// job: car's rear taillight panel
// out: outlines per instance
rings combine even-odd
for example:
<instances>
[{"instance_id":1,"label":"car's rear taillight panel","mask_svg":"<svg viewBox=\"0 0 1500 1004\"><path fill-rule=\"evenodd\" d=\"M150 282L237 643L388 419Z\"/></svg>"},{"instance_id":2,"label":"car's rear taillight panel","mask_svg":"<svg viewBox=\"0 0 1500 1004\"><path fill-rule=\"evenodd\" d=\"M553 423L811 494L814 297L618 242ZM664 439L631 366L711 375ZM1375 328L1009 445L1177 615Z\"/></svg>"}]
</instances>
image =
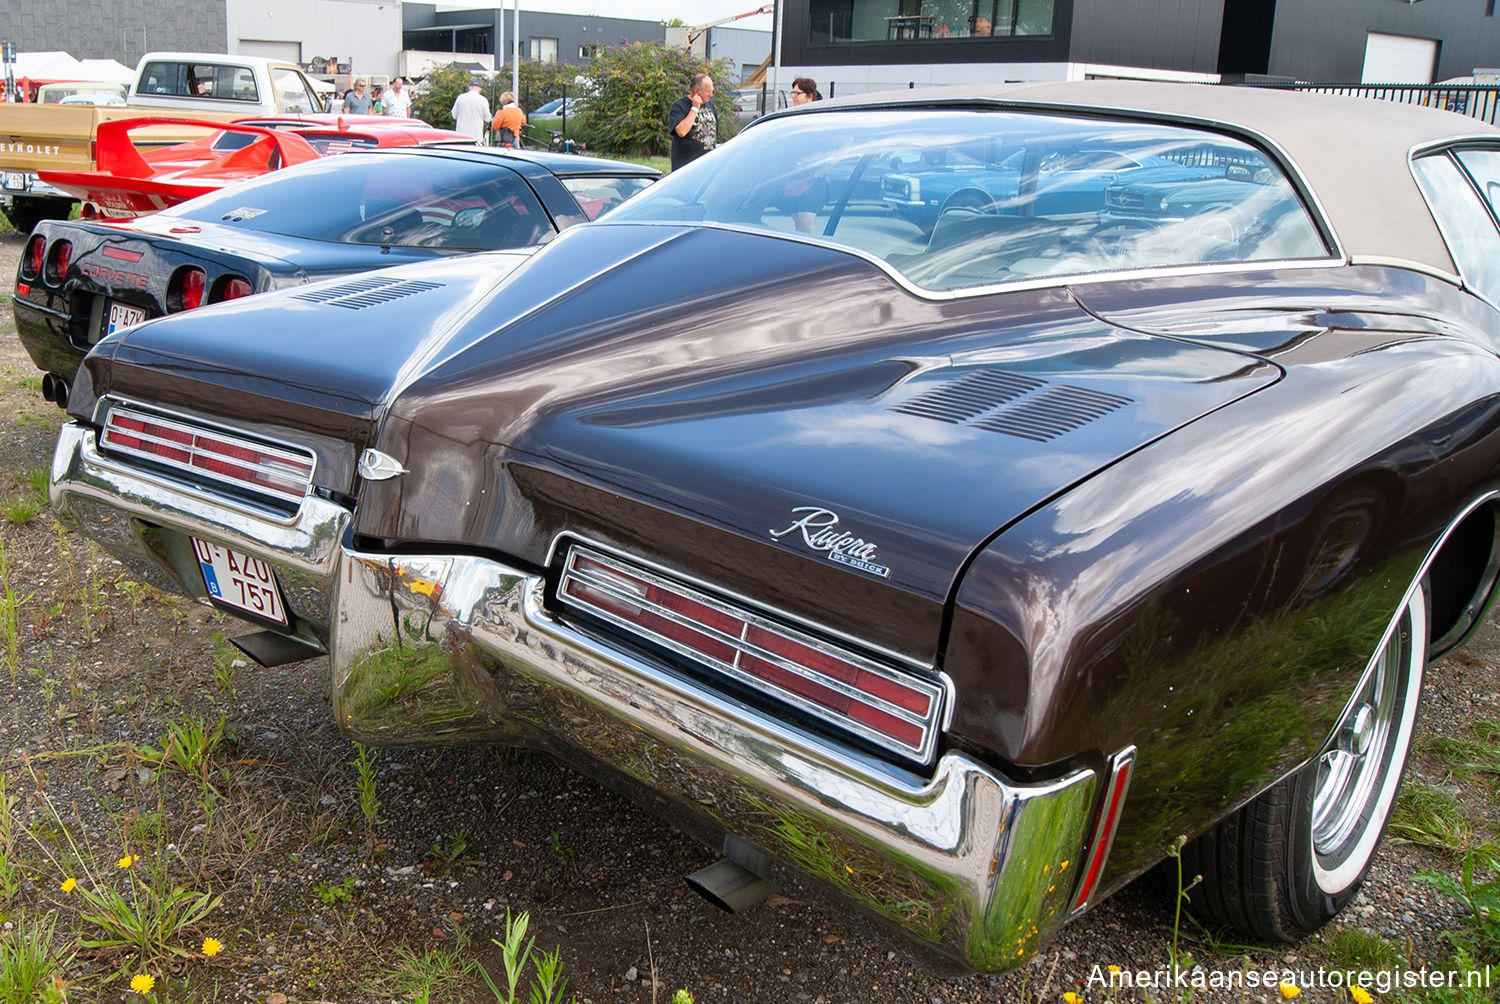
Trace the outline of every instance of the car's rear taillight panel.
<instances>
[{"instance_id":1,"label":"car's rear taillight panel","mask_svg":"<svg viewBox=\"0 0 1500 1004\"><path fill-rule=\"evenodd\" d=\"M201 268L187 266L178 269L171 277L168 286L166 305L169 312L177 312L195 309L203 304L206 290L206 274Z\"/></svg>"},{"instance_id":2,"label":"car's rear taillight panel","mask_svg":"<svg viewBox=\"0 0 1500 1004\"><path fill-rule=\"evenodd\" d=\"M560 602L610 622L646 643L663 647L756 692L767 695L844 732L913 761L928 765L935 755L946 691L939 681L911 673L826 640L765 614L619 557L577 545L568 552L558 590Z\"/></svg>"},{"instance_id":3,"label":"car's rear taillight panel","mask_svg":"<svg viewBox=\"0 0 1500 1004\"><path fill-rule=\"evenodd\" d=\"M74 246L70 240L56 240L52 245L45 258L46 263L44 276L46 281L51 284L58 284L65 278L70 265Z\"/></svg>"},{"instance_id":4,"label":"car's rear taillight panel","mask_svg":"<svg viewBox=\"0 0 1500 1004\"><path fill-rule=\"evenodd\" d=\"M209 302L213 303L241 298L252 295L254 291L249 280L241 276L233 275L225 275L216 280L209 296Z\"/></svg>"},{"instance_id":5,"label":"car's rear taillight panel","mask_svg":"<svg viewBox=\"0 0 1500 1004\"><path fill-rule=\"evenodd\" d=\"M22 257L20 269L22 278L29 280L34 280L40 277L42 272L45 254L45 238L38 233L30 238Z\"/></svg>"}]
</instances>

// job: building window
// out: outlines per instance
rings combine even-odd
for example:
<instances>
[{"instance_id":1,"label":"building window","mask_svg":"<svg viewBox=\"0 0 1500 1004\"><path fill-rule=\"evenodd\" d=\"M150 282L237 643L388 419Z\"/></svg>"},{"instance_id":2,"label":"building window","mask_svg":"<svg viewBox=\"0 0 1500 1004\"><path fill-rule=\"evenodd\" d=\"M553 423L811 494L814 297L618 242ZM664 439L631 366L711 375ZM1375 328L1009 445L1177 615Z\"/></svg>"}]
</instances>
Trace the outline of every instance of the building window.
<instances>
[{"instance_id":1,"label":"building window","mask_svg":"<svg viewBox=\"0 0 1500 1004\"><path fill-rule=\"evenodd\" d=\"M810 42L940 40L961 38L1046 36L1051 34L1055 0L812 0L810 7Z\"/></svg>"},{"instance_id":2,"label":"building window","mask_svg":"<svg viewBox=\"0 0 1500 1004\"><path fill-rule=\"evenodd\" d=\"M530 46L531 57L538 62L556 62L558 58L558 38L531 37Z\"/></svg>"},{"instance_id":3,"label":"building window","mask_svg":"<svg viewBox=\"0 0 1500 1004\"><path fill-rule=\"evenodd\" d=\"M602 46L597 44L581 44L579 47L579 59L592 59L598 54Z\"/></svg>"}]
</instances>

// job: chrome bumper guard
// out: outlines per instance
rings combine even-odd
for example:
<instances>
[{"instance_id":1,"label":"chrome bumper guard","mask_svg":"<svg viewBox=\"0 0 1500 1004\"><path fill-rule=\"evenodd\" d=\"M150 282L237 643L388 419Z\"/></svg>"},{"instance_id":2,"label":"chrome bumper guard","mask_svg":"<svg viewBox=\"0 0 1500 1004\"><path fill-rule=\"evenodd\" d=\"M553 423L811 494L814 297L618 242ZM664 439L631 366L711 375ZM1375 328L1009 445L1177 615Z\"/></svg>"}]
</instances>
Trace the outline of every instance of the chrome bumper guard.
<instances>
[{"instance_id":1,"label":"chrome bumper guard","mask_svg":"<svg viewBox=\"0 0 1500 1004\"><path fill-rule=\"evenodd\" d=\"M390 745L458 741L526 745L550 751L591 773L633 782L690 834L713 841L731 835L772 855L768 878L786 888L821 887L895 924L920 943L973 969L997 971L1023 963L1067 919L1093 814L1098 778L1085 769L1048 783L1018 785L971 757L951 751L941 755L929 779L863 757L557 618L546 610L541 578L478 556L388 556L341 548L351 513L311 496L293 520L276 519L226 505L99 455L90 428L69 424L61 432L52 472L52 500L63 520L104 544L144 578L172 591L204 595L189 534L254 553L274 565L303 637L317 638L331 653L334 707L342 728L360 741Z\"/></svg>"}]
</instances>

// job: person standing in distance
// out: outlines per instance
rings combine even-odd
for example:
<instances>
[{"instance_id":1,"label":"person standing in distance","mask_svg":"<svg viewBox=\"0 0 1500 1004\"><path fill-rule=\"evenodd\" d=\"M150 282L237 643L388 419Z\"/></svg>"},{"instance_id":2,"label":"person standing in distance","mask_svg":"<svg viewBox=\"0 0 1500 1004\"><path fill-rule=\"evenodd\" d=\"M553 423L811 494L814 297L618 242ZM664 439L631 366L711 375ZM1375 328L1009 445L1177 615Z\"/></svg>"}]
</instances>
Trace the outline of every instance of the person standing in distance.
<instances>
[{"instance_id":1,"label":"person standing in distance","mask_svg":"<svg viewBox=\"0 0 1500 1004\"><path fill-rule=\"evenodd\" d=\"M501 110L497 111L492 121L492 135L495 145L506 147L519 147L522 132L527 122L525 114L519 107L513 92L507 91L500 95Z\"/></svg>"},{"instance_id":2,"label":"person standing in distance","mask_svg":"<svg viewBox=\"0 0 1500 1004\"><path fill-rule=\"evenodd\" d=\"M345 97L342 107L343 112L347 114L367 114L371 112L372 102L367 93L368 82L365 78L361 77L356 79L353 90Z\"/></svg>"},{"instance_id":3,"label":"person standing in distance","mask_svg":"<svg viewBox=\"0 0 1500 1004\"><path fill-rule=\"evenodd\" d=\"M392 80L390 89L385 93L385 107L384 114L389 117L405 118L410 117L411 109L410 95L404 88L404 82L402 77L398 76Z\"/></svg>"},{"instance_id":4,"label":"person standing in distance","mask_svg":"<svg viewBox=\"0 0 1500 1004\"><path fill-rule=\"evenodd\" d=\"M669 111L668 122L671 133L671 169L675 171L713 149L717 138L717 122L712 102L715 92L713 79L707 74L700 73L693 76L688 95L674 102Z\"/></svg>"},{"instance_id":5,"label":"person standing in distance","mask_svg":"<svg viewBox=\"0 0 1500 1004\"><path fill-rule=\"evenodd\" d=\"M484 129L491 119L491 111L487 100L482 93L483 81L473 77L467 90L456 98L451 110L456 130L470 135L479 143L483 143Z\"/></svg>"}]
</instances>

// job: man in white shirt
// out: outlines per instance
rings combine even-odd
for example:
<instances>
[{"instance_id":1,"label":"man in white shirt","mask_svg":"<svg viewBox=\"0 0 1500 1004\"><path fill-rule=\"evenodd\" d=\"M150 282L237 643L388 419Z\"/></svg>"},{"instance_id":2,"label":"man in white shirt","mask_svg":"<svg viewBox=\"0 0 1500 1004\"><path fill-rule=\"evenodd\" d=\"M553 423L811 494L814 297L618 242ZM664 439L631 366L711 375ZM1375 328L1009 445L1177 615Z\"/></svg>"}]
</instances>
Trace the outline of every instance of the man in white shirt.
<instances>
[{"instance_id":1,"label":"man in white shirt","mask_svg":"<svg viewBox=\"0 0 1500 1004\"><path fill-rule=\"evenodd\" d=\"M475 77L471 82L467 91L457 97L451 110L455 123L454 128L473 137L478 142L483 143L484 129L491 119L491 111L487 100L482 93L483 81Z\"/></svg>"},{"instance_id":2,"label":"man in white shirt","mask_svg":"<svg viewBox=\"0 0 1500 1004\"><path fill-rule=\"evenodd\" d=\"M397 76L392 81L389 89L384 94L384 114L389 117L405 118L411 116L411 102L409 93L404 89L403 77Z\"/></svg>"}]
</instances>

